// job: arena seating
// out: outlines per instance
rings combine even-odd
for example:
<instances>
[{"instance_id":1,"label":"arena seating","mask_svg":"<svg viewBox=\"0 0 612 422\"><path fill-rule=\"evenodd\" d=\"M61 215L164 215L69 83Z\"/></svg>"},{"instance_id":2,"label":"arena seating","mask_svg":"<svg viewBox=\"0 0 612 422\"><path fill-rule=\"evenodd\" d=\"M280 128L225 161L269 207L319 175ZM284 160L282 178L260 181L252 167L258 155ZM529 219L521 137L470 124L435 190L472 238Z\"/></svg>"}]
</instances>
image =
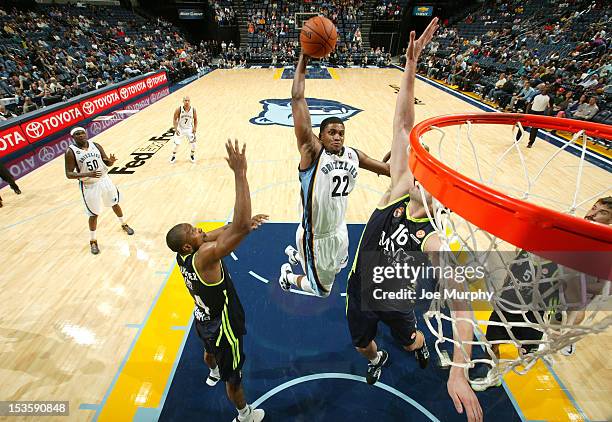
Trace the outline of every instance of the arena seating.
<instances>
[{"instance_id":1,"label":"arena seating","mask_svg":"<svg viewBox=\"0 0 612 422\"><path fill-rule=\"evenodd\" d=\"M404 9L409 2L406 0L379 0L375 8L374 13L374 19L379 21L390 20L401 20Z\"/></svg>"},{"instance_id":2,"label":"arena seating","mask_svg":"<svg viewBox=\"0 0 612 422\"><path fill-rule=\"evenodd\" d=\"M167 70L171 80L181 79L193 74L211 62L211 45L203 43L199 46L193 46L186 42L178 29L171 24L160 19L149 19L119 7L83 7L40 5L31 9L0 9L0 79L0 92L9 117L23 113L26 97L31 98L33 105L28 101L27 111L43 107L127 78L139 74L161 69Z\"/></svg>"},{"instance_id":3,"label":"arena seating","mask_svg":"<svg viewBox=\"0 0 612 422\"><path fill-rule=\"evenodd\" d=\"M248 31L240 48L231 42L204 42L196 46L187 42L178 28L161 19L145 17L119 7L84 7L39 5L32 9L0 9L0 92L7 110L1 112L5 117L22 113L26 97L30 97L27 108L39 108L137 74L162 68L167 70L172 81L187 77L212 63L213 56L220 57L219 67L265 63L279 65L292 64L299 53L299 30L295 20L299 13L320 13L330 18L337 26L339 37L336 50L327 61L333 65L389 65L392 57L383 49L369 49L369 40L361 37L361 29L375 20L389 20L403 15L408 4L407 0L381 0L377 2L357 0L313 0L306 2L283 0L248 0L239 5L231 0L208 0L219 25L248 25ZM610 56L609 12L605 0L506 0L467 10L449 21L456 23L441 28L418 66L421 73L449 84L502 108L518 105L513 111L524 111L525 103L509 101L513 95L517 95L527 79L534 88L541 83L549 84L556 113L568 111L564 117L575 117L581 95L595 96L598 110L591 121L612 124L612 88L609 82L612 71ZM486 98L500 78L500 73L513 74L515 82L503 98ZM569 101L564 101L566 92L573 93Z\"/></svg>"},{"instance_id":4,"label":"arena seating","mask_svg":"<svg viewBox=\"0 0 612 422\"><path fill-rule=\"evenodd\" d=\"M612 115L610 98L612 91L609 81L612 69L609 52L610 34L606 32L608 13L604 2L550 0L543 5L541 1L507 1L492 8L484 8L467 16L463 21L449 27L441 28L431 48L419 65L421 73L453 85L464 91L472 91L502 109L525 112L525 108L511 110L507 101L497 102L498 98L486 98L502 73L513 74L516 83L509 94L517 95L527 79L533 88L542 83L547 84L551 98L555 105L554 114L572 106L576 109L580 96L595 97L599 111L591 120L597 122L610 124ZM572 92L571 101L563 103L566 92ZM576 118L576 114L566 113L559 116Z\"/></svg>"},{"instance_id":5,"label":"arena seating","mask_svg":"<svg viewBox=\"0 0 612 422\"><path fill-rule=\"evenodd\" d=\"M213 10L215 14L215 21L221 26L230 26L236 24L236 19L235 12L233 6L233 2L230 0L209 0L209 3Z\"/></svg>"},{"instance_id":6,"label":"arena seating","mask_svg":"<svg viewBox=\"0 0 612 422\"><path fill-rule=\"evenodd\" d=\"M251 0L246 2L248 17L248 39L246 52L251 62L271 62L280 64L290 62L295 58L299 50L299 35L300 31L295 21L296 13L320 13L332 20L336 25L338 33L338 40L336 53L330 59L333 63L346 64L351 60L360 63L363 52L360 26L365 16L363 0L316 0L306 3L284 0L272 2L265 0Z\"/></svg>"}]
</instances>

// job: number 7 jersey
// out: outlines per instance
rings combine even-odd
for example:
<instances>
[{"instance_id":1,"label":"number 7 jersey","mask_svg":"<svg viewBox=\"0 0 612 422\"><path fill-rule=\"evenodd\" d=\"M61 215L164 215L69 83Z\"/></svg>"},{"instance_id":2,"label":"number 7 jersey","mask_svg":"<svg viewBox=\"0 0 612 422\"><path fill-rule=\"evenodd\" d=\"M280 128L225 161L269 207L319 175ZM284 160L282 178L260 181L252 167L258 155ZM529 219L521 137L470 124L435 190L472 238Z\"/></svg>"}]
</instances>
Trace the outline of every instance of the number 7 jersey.
<instances>
[{"instance_id":1,"label":"number 7 jersey","mask_svg":"<svg viewBox=\"0 0 612 422\"><path fill-rule=\"evenodd\" d=\"M346 224L345 219L347 204L347 198L354 188L359 168L359 159L357 151L348 147L343 147L342 151L338 154L329 153L322 147L318 156L309 168L300 172L302 215L302 225L304 229L311 232L316 236L335 232L340 227Z\"/></svg>"}]
</instances>

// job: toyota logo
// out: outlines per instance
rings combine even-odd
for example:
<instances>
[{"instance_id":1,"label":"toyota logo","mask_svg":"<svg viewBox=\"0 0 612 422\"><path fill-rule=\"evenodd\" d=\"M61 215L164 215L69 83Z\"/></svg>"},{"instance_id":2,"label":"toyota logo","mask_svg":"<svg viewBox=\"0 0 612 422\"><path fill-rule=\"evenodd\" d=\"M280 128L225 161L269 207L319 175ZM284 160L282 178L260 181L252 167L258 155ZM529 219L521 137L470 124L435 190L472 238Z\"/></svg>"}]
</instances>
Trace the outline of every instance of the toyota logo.
<instances>
[{"instance_id":1,"label":"toyota logo","mask_svg":"<svg viewBox=\"0 0 612 422\"><path fill-rule=\"evenodd\" d=\"M42 148L41 148L38 154L38 158L43 162L47 162L53 159L54 157L53 153L53 149L47 146L46 146Z\"/></svg>"},{"instance_id":2,"label":"toyota logo","mask_svg":"<svg viewBox=\"0 0 612 422\"><path fill-rule=\"evenodd\" d=\"M92 134L96 135L102 132L102 125L97 121L93 121L95 122L92 122L90 129L92 133Z\"/></svg>"},{"instance_id":3,"label":"toyota logo","mask_svg":"<svg viewBox=\"0 0 612 422\"><path fill-rule=\"evenodd\" d=\"M84 103L83 104L83 110L86 114L90 115L94 113L95 109L95 105L91 102L89 101Z\"/></svg>"},{"instance_id":4,"label":"toyota logo","mask_svg":"<svg viewBox=\"0 0 612 422\"><path fill-rule=\"evenodd\" d=\"M34 121L32 122L31 122L27 125L26 130L27 134L32 138L38 138L42 136L44 132L44 127L40 122Z\"/></svg>"},{"instance_id":5,"label":"toyota logo","mask_svg":"<svg viewBox=\"0 0 612 422\"><path fill-rule=\"evenodd\" d=\"M126 88L122 88L119 92L122 99L126 99L129 95L127 90Z\"/></svg>"},{"instance_id":6,"label":"toyota logo","mask_svg":"<svg viewBox=\"0 0 612 422\"><path fill-rule=\"evenodd\" d=\"M148 78L146 82L147 86L149 89L153 87L153 82L152 78Z\"/></svg>"}]
</instances>

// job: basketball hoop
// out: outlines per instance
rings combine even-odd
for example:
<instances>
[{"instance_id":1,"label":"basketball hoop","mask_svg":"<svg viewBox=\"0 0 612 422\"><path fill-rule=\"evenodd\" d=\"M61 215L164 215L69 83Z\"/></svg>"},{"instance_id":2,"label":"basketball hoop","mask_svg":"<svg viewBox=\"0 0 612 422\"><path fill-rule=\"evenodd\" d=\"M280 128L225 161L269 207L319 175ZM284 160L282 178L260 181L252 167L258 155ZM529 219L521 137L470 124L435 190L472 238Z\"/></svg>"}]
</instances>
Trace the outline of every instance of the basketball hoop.
<instances>
[{"instance_id":1,"label":"basketball hoop","mask_svg":"<svg viewBox=\"0 0 612 422\"><path fill-rule=\"evenodd\" d=\"M476 282L494 294L490 304L497 315L502 315L499 320L469 320L476 334L476 339L464 344L445 334L442 329L443 322L451 324L455 330L458 319L443 312L447 305L445 299L434 299L425 317L428 326L436 338L436 349L443 363L463 368L468 378L468 370L480 362L491 367L486 378L471 382L475 389L483 389L496 384L504 374L511 370L521 374L529 370L535 362L579 340L588 334L603 332L612 324L612 312L598 312L612 309L610 282L612 278L612 227L591 222L574 215L577 210L612 192L611 178L604 180L604 188L596 193L585 194L583 187L589 138L612 139L612 126L588 122L535 115L497 113L479 113L442 116L425 120L414 127L410 135L411 148L409 165L419 184L424 204L427 191L432 197L432 208L425 208L442 242L448 249L462 253L464 261L484 264L486 276ZM578 160L575 180L556 180L557 184L566 183L568 187L561 189L572 197L564 203L557 198L546 196L547 187L542 185L543 175L555 171L554 165L560 152L572 148ZM554 138L561 144L547 159L534 160L522 150L525 127L555 130L573 133L571 139ZM479 157L474 132L478 129L489 130L487 137L495 136L493 149L501 151L498 156ZM440 348L446 342L459 346L466 363L451 363ZM511 344L521 350L516 358L497 358L491 347L501 344ZM492 325L507 331L507 340L489 341L485 333ZM527 340L514 336L517 328L532 329L542 334L538 338ZM464 350L467 344L482 347L486 357L473 358ZM587 283L602 283L600 294L587 294ZM524 265L526 277L521 281L513 274L518 265ZM441 128L457 127L457 135L454 145L450 135ZM509 292L519 299L510 308L504 298ZM514 183L500 182L500 175L523 182L523 188ZM513 136L505 143L501 135L505 126ZM548 274L543 262L554 265L555 275ZM462 168L471 161L471 174L466 175ZM440 291L450 286L441 280L437 285ZM436 158L435 139L431 142L435 134L439 135ZM454 166L443 162L454 156ZM485 125L502 125L500 129L490 127ZM422 146L425 140L431 153Z\"/></svg>"}]
</instances>

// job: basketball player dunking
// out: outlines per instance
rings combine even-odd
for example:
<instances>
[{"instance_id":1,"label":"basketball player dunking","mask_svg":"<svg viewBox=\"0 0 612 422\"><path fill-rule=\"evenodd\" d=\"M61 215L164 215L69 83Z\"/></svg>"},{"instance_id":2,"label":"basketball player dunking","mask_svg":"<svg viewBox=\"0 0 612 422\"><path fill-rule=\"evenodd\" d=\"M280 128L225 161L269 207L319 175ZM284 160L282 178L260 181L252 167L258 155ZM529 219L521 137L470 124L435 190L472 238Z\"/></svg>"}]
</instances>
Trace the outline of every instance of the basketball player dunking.
<instances>
[{"instance_id":1,"label":"basketball player dunking","mask_svg":"<svg viewBox=\"0 0 612 422\"><path fill-rule=\"evenodd\" d=\"M347 197L353 190L359 167L376 173L389 176L389 165L373 159L362 152L344 145L345 128L342 120L336 117L329 117L321 122L319 136L313 133L308 106L304 95L306 66L309 58L300 54L293 81L291 103L298 150L300 154L299 173L303 213L301 222L296 233L297 250L290 245L284 250L290 261L282 266L279 282L283 290L289 291L292 286L320 297L329 296L336 275L348 263L348 234L345 220ZM294 274L290 265L296 265L300 263L305 275Z\"/></svg>"},{"instance_id":2,"label":"basketball player dunking","mask_svg":"<svg viewBox=\"0 0 612 422\"><path fill-rule=\"evenodd\" d=\"M183 99L183 105L175 110L173 118L173 125L175 133L173 138L174 142L174 146L172 155L170 160L171 164L176 162L176 152L183 139L185 139L190 143L191 149L190 159L193 164L195 162L196 135L198 120L196 110L190 105L190 97L186 96Z\"/></svg>"},{"instance_id":3,"label":"basketball player dunking","mask_svg":"<svg viewBox=\"0 0 612 422\"><path fill-rule=\"evenodd\" d=\"M96 237L97 219L104 206L111 207L119 219L122 229L129 235L134 235L134 230L123 220L123 212L119 204L120 194L108 175L108 166L112 166L116 159L112 153L108 158L103 148L99 144L89 141L85 129L81 127L74 127L70 133L76 145L70 145L65 154L65 174L68 179L79 179L79 185L87 214L89 218L90 240L90 250L93 255L100 253Z\"/></svg>"},{"instance_id":4,"label":"basketball player dunking","mask_svg":"<svg viewBox=\"0 0 612 422\"><path fill-rule=\"evenodd\" d=\"M415 252L425 252L433 264L438 261L436 253L442 250L442 243L427 215L426 206L431 207L431 197L428 193L424 204L418 184L409 168L409 134L415 122L414 95L416 68L419 56L436 31L438 18L434 18L419 39L415 40L414 30L410 35L410 43L406 52L406 65L397 99L393 125L393 138L390 157L391 186L383 196L364 229L348 280L346 300L346 310L349 329L355 349L369 361L366 377L368 383L375 384L381 376L382 367L387 364L389 355L385 350L378 350L375 340L378 322L382 322L390 327L392 335L406 351L413 352L422 368L427 365L429 355L423 333L417 330L415 313L411 303L405 300L394 304L379 302L380 308L374 308L371 294L375 286L372 275L375 266L392 270L398 258L415 256ZM482 411L475 395L463 373L462 368L452 367L447 388L458 412L462 413L464 408L469 421L482 421ZM473 338L472 325L458 321L457 333L465 343ZM456 318L470 318L467 310L452 310ZM453 357L455 362L464 362L461 350L457 346Z\"/></svg>"},{"instance_id":5,"label":"basketball player dunking","mask_svg":"<svg viewBox=\"0 0 612 422\"><path fill-rule=\"evenodd\" d=\"M186 223L176 225L167 233L166 240L168 247L177 254L176 259L188 290L195 302L194 316L196 332L204 344L205 352L204 359L211 371L206 383L213 387L220 379L226 383L226 391L230 401L234 404L239 414L234 421L260 422L266 413L260 409L253 409L246 402L242 385L242 368L245 357L243 350L243 337L246 333L244 311L230 275L222 258L230 254L250 232L260 226L269 216L259 214L251 219L251 202L248 182L246 176L247 164L244 144L241 152L237 140L234 147L229 139L226 147L228 155L227 162L234 173L235 183L235 195L234 220L232 224L207 233Z\"/></svg>"}]
</instances>

